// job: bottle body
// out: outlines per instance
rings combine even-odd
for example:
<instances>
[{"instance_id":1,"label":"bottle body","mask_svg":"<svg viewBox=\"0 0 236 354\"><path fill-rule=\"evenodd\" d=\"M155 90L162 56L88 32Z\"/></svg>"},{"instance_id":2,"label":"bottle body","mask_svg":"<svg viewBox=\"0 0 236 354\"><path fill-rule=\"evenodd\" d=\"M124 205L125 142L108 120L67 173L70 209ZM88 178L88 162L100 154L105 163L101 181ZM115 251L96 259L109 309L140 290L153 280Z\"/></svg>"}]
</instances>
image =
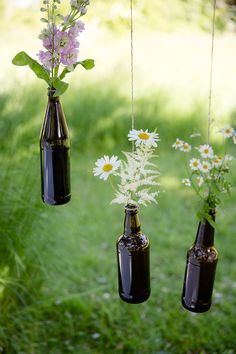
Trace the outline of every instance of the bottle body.
<instances>
[{"instance_id":1,"label":"bottle body","mask_svg":"<svg viewBox=\"0 0 236 354\"><path fill-rule=\"evenodd\" d=\"M215 275L218 258L218 254L216 249L214 246L214 229L206 220L199 223L195 244L187 251L187 257L184 281L182 297L182 305L189 311L198 313L207 311L211 308L212 295L214 284Z\"/></svg>"},{"instance_id":2,"label":"bottle body","mask_svg":"<svg viewBox=\"0 0 236 354\"><path fill-rule=\"evenodd\" d=\"M59 205L67 203L71 199L70 182L70 144L68 130L62 108L60 102L59 97L53 97L54 91L49 89L49 95L47 108L41 132L40 141L41 178L42 199L46 204L55 205Z\"/></svg>"},{"instance_id":3,"label":"bottle body","mask_svg":"<svg viewBox=\"0 0 236 354\"><path fill-rule=\"evenodd\" d=\"M118 284L120 297L124 302L135 304L146 301L150 295L150 244L148 238L140 230L140 226L139 222L137 223L138 215L137 217L137 207L134 212L133 208L126 209L125 226L124 234L120 236L117 242L117 251L118 273ZM132 227L131 224L135 225L139 227Z\"/></svg>"}]
</instances>

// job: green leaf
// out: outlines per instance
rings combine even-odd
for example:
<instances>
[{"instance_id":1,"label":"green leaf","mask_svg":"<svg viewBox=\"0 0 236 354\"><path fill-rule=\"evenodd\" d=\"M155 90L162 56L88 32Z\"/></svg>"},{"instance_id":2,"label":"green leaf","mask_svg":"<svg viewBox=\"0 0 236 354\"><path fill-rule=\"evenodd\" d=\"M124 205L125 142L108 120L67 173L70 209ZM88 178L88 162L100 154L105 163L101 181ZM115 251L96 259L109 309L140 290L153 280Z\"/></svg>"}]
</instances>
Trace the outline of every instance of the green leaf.
<instances>
[{"instance_id":1,"label":"green leaf","mask_svg":"<svg viewBox=\"0 0 236 354\"><path fill-rule=\"evenodd\" d=\"M203 215L205 216L205 218L214 229L216 225L216 224L214 220L212 219L211 215L207 214Z\"/></svg>"},{"instance_id":2,"label":"green leaf","mask_svg":"<svg viewBox=\"0 0 236 354\"><path fill-rule=\"evenodd\" d=\"M95 61L92 59L87 59L85 60L77 63L83 66L86 70L91 70L95 65Z\"/></svg>"},{"instance_id":3,"label":"green leaf","mask_svg":"<svg viewBox=\"0 0 236 354\"><path fill-rule=\"evenodd\" d=\"M54 95L55 97L57 96L61 96L67 89L69 85L68 84L68 83L62 81L58 78L54 79L52 83L53 87L57 90L56 91Z\"/></svg>"},{"instance_id":4,"label":"green leaf","mask_svg":"<svg viewBox=\"0 0 236 354\"><path fill-rule=\"evenodd\" d=\"M46 81L48 85L49 84L50 86L50 76L47 70L35 60L31 58L28 54L23 51L21 52L20 52L13 58L12 62L14 65L21 66L26 66L28 65L36 75L39 78Z\"/></svg>"},{"instance_id":5,"label":"green leaf","mask_svg":"<svg viewBox=\"0 0 236 354\"><path fill-rule=\"evenodd\" d=\"M86 60L79 62L75 63L77 64L72 65L74 69L79 65L83 66L86 70L91 70L95 65L95 63L93 59L86 59ZM64 77L69 73L72 72L71 68L65 68L62 72L60 76L59 77L61 80L65 78Z\"/></svg>"}]
</instances>

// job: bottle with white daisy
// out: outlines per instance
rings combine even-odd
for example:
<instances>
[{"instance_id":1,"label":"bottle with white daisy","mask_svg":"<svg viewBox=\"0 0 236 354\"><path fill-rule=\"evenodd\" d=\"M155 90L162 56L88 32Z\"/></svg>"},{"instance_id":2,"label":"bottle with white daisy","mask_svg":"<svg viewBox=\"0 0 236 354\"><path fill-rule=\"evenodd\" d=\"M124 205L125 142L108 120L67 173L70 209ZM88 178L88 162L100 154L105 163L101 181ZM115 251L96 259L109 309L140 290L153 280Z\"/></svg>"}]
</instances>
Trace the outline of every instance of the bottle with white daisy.
<instances>
[{"instance_id":1,"label":"bottle with white daisy","mask_svg":"<svg viewBox=\"0 0 236 354\"><path fill-rule=\"evenodd\" d=\"M234 157L226 153L230 143L236 144L236 133L234 127L226 126L219 131L223 144L223 148L218 153L219 147L209 146L209 142L194 146L178 138L172 146L176 150L182 151L187 158L188 173L187 178L182 178L182 182L185 187L193 189L199 199L197 214L200 222L195 242L188 252L184 281L182 299L183 306L190 311L195 312L205 312L210 308L216 268L218 256L214 246L215 216L216 210L222 202L222 196L227 193L230 194L231 189L230 176L230 165L233 161ZM193 134L189 138L201 137L201 134Z\"/></svg>"},{"instance_id":2,"label":"bottle with white daisy","mask_svg":"<svg viewBox=\"0 0 236 354\"><path fill-rule=\"evenodd\" d=\"M119 294L122 300L129 303L140 303L146 301L150 295L150 267L149 263L150 245L148 237L141 232L141 227L138 214L138 207L134 205L130 204L125 207L124 233L119 238L117 242L118 279L119 289Z\"/></svg>"},{"instance_id":3,"label":"bottle with white daisy","mask_svg":"<svg viewBox=\"0 0 236 354\"><path fill-rule=\"evenodd\" d=\"M214 227L206 220L199 223L195 241L193 245L187 253L187 258L182 297L182 305L190 311L199 313L208 311L211 306L213 289L218 255L216 248L214 246ZM211 210L210 213L214 221L215 219L215 210Z\"/></svg>"},{"instance_id":4,"label":"bottle with white daisy","mask_svg":"<svg viewBox=\"0 0 236 354\"><path fill-rule=\"evenodd\" d=\"M95 167L93 171L95 176L99 176L100 179L109 180L115 192L115 197L111 202L121 204L125 207L125 217L123 234L119 237L116 244L118 271L118 285L120 298L127 303L140 303L146 301L150 295L150 267L149 263L150 253L150 243L148 237L142 233L138 213L139 207L144 206L152 202L157 203L158 189L159 183L156 181L159 176L159 172L152 160L157 155L153 154L159 140L157 132L148 132L148 130L138 130L132 129L128 135L128 139L133 142L133 150L130 152L124 152L125 160L119 160L117 156L110 157L106 155L96 161ZM117 177L120 181L116 182Z\"/></svg>"}]
</instances>

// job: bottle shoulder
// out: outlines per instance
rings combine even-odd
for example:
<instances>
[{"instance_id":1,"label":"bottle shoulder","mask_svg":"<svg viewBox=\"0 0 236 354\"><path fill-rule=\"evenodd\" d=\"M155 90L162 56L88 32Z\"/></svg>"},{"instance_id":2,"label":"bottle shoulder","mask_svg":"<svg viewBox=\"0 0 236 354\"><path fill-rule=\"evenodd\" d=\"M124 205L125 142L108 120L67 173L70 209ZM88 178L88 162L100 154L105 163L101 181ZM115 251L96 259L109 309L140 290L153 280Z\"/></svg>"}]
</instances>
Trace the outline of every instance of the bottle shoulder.
<instances>
[{"instance_id":1,"label":"bottle shoulder","mask_svg":"<svg viewBox=\"0 0 236 354\"><path fill-rule=\"evenodd\" d=\"M41 130L41 134L40 135L41 139L45 141L49 141L57 139L63 141L61 140L65 140L69 139L69 133L64 113L59 101L55 100L54 101L49 100L46 110Z\"/></svg>"},{"instance_id":2,"label":"bottle shoulder","mask_svg":"<svg viewBox=\"0 0 236 354\"><path fill-rule=\"evenodd\" d=\"M139 233L127 236L123 234L118 238L117 245L120 248L128 248L130 252L131 251L133 250L135 251L147 248L148 246L149 248L149 240L147 236L141 232Z\"/></svg>"},{"instance_id":3,"label":"bottle shoulder","mask_svg":"<svg viewBox=\"0 0 236 354\"><path fill-rule=\"evenodd\" d=\"M189 260L189 261L199 263L203 263L203 262L207 263L211 263L217 260L218 258L218 252L214 246L205 246L193 245L188 251L187 256Z\"/></svg>"}]
</instances>

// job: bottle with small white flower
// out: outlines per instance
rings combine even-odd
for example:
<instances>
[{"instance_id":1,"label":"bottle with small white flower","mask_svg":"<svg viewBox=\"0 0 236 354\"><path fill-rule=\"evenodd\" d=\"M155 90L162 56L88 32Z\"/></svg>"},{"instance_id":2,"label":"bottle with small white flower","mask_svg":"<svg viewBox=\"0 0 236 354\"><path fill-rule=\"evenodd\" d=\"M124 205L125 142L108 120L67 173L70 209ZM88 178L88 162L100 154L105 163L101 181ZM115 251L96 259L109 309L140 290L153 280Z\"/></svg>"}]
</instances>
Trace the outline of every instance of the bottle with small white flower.
<instances>
[{"instance_id":1,"label":"bottle with small white flower","mask_svg":"<svg viewBox=\"0 0 236 354\"><path fill-rule=\"evenodd\" d=\"M140 303L146 301L150 295L150 242L147 236L141 230L141 226L138 212L140 206L144 206L152 202L157 203L157 199L159 192L159 183L157 180L160 174L155 164L152 160L157 156L154 153L160 136L155 132L148 132L148 130L140 130L132 129L128 135L128 139L133 142L133 151L124 153L125 160L119 160L117 156L105 156L97 160L94 170L94 175L104 180L109 180L115 192L115 198L111 201L114 203L123 204L125 211L124 230L116 243L118 271L118 285L120 298L127 303Z\"/></svg>"},{"instance_id":2,"label":"bottle with small white flower","mask_svg":"<svg viewBox=\"0 0 236 354\"><path fill-rule=\"evenodd\" d=\"M219 131L222 136L224 144L223 154L217 154L212 146L207 143L193 147L189 143L177 138L175 142L172 146L175 149L192 155L188 160L188 178L183 178L182 183L188 188L192 187L199 198L200 205L197 211L197 215L199 219L199 223L195 241L193 245L187 253L187 257L182 296L182 303L183 307L192 312L204 312L209 310L211 306L213 288L218 257L218 253L214 245L215 221L216 208L221 202L223 193L230 193L231 185L228 177L230 170L230 163L235 158L227 153L226 145L230 143L236 144L236 133L233 127L227 126ZM192 134L191 139L201 135L199 134Z\"/></svg>"}]
</instances>

